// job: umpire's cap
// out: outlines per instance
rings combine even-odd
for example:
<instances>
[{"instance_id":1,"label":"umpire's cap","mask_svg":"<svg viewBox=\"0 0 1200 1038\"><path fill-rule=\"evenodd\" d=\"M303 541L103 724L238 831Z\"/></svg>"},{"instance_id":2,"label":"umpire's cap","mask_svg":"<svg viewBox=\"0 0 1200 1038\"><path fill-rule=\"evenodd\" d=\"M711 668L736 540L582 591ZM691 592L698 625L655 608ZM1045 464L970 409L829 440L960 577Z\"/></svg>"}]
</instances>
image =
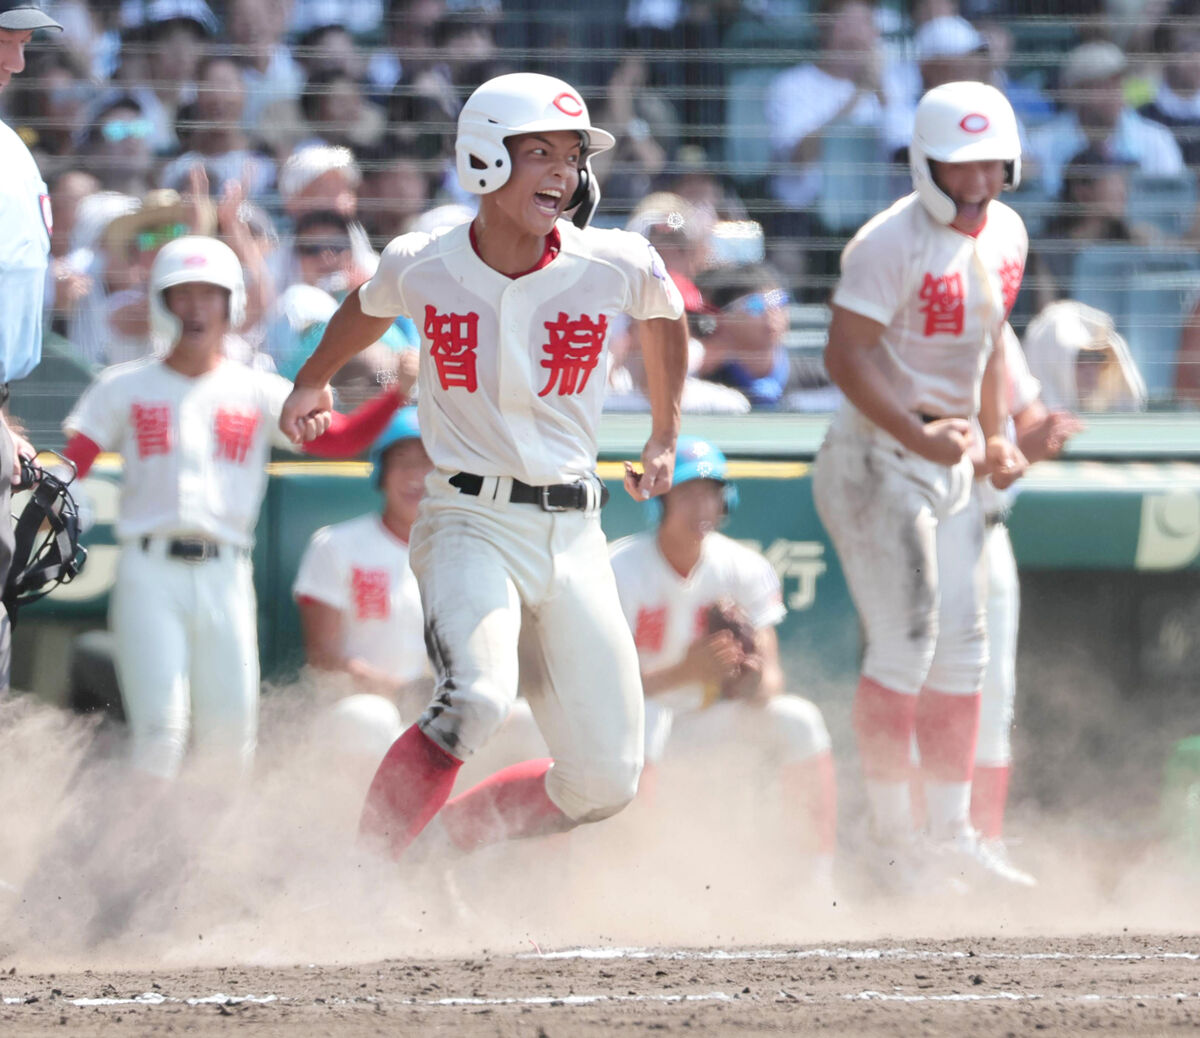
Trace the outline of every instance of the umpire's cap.
<instances>
[{"instance_id":1,"label":"umpire's cap","mask_svg":"<svg viewBox=\"0 0 1200 1038\"><path fill-rule=\"evenodd\" d=\"M369 460L372 466L371 478L374 485L380 487L383 473L382 462L384 453L394 444L407 440L420 438L417 415L417 407L408 406L398 410L392 417L388 424L372 446L369 453Z\"/></svg>"},{"instance_id":2,"label":"umpire's cap","mask_svg":"<svg viewBox=\"0 0 1200 1038\"><path fill-rule=\"evenodd\" d=\"M47 29L62 30L62 26L42 10L40 0L0 0L0 29L12 31L29 31L39 29Z\"/></svg>"}]
</instances>

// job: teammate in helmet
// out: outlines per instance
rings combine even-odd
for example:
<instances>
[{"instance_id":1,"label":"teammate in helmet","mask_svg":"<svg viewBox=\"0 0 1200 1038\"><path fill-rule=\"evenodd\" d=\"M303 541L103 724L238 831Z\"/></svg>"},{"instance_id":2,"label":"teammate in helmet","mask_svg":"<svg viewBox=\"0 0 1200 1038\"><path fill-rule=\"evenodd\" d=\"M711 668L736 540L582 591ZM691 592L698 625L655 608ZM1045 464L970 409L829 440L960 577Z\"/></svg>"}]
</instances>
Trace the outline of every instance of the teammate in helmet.
<instances>
[{"instance_id":1,"label":"teammate in helmet","mask_svg":"<svg viewBox=\"0 0 1200 1038\"><path fill-rule=\"evenodd\" d=\"M433 235L408 233L388 244L375 277L342 303L283 410L282 428L298 443L320 431L329 417L329 378L399 314L411 316L422 330L419 407L422 438L434 465L412 534L410 558L422 592L426 638L438 680L433 702L388 752L376 775L363 816L363 832L397 857L437 813L451 841L465 849L498 838L556 831L608 817L633 799L642 763L642 699L635 648L621 612L598 513L608 493L595 472L609 328L620 313L640 323L652 414L640 472L627 462L625 485L640 500L669 489L688 351L682 301L657 253L640 234L587 227L600 193L589 168L590 156L614 144L613 136L591 124L586 105L573 86L552 77L518 72L489 80L470 95L459 116L456 152L459 184L482 198L474 221ZM534 627L548 681L529 702L552 756L505 769L442 809L464 760L486 743L504 720L518 694L518 638L523 614Z\"/></svg>"},{"instance_id":2,"label":"teammate in helmet","mask_svg":"<svg viewBox=\"0 0 1200 1038\"><path fill-rule=\"evenodd\" d=\"M763 789L746 790L752 801L738 806L743 821L771 819L770 831L784 830L789 852L812 866L808 879L824 893L831 879L836 832L836 791L829 736L819 709L810 701L786 693L775 628L786 616L779 577L763 555L718 531L738 499L723 452L705 440L686 435L679 438L671 491L649 503L658 520L654 528L613 543L611 557L624 615L635 637L646 700L646 758L648 765L665 760L708 765L700 772L727 784L724 763L734 766L747 755L774 771L783 803L783 819L772 818L768 810L778 799ZM728 802L728 788L716 785L704 798L715 805Z\"/></svg>"},{"instance_id":3,"label":"teammate in helmet","mask_svg":"<svg viewBox=\"0 0 1200 1038\"><path fill-rule=\"evenodd\" d=\"M256 610L249 551L266 483L265 465L271 448L292 446L275 425L291 384L278 376L249 368L224 356L224 337L240 322L246 299L241 264L228 246L210 237L183 237L165 245L151 268L149 302L152 332L163 353L103 370L63 422L68 441L64 453L85 477L101 449L119 452L124 462L117 535L121 550L110 606L116 668L129 729L132 762L137 772L168 781L179 772L190 737L197 750L220 761L223 775L240 775L251 761L256 745L259 681ZM310 453L334 457L351 456L366 448L391 417L416 374L410 365L396 385L349 416L336 416L324 438L306 445Z\"/></svg>"},{"instance_id":4,"label":"teammate in helmet","mask_svg":"<svg viewBox=\"0 0 1200 1038\"><path fill-rule=\"evenodd\" d=\"M972 485L971 422L977 418L984 436L978 447L984 471L998 489L1019 477L1026 461L1007 435L1007 382L1003 328L1021 282L1029 242L1020 217L996 197L1020 182L1020 148L1013 111L999 90L985 84L964 82L935 87L919 101L910 153L914 192L868 222L845 248L825 357L830 376L846 395L817 457L813 483L817 509L835 546L862 624L866 648L853 711L882 879L896 887L919 886L925 881L926 845L915 841L908 778L911 740L918 742L930 834L937 859L953 872L1020 881L980 844L969 820L972 771L986 651L982 523L952 546L939 535L942 520L966 507Z\"/></svg>"}]
</instances>

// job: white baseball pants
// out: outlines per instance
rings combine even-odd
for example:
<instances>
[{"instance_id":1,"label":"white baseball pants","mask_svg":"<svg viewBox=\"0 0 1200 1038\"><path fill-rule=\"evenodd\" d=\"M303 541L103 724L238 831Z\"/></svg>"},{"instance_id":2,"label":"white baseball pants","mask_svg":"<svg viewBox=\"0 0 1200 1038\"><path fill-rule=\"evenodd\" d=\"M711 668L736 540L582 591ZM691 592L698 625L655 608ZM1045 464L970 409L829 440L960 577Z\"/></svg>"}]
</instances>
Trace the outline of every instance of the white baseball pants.
<instances>
[{"instance_id":1,"label":"white baseball pants","mask_svg":"<svg viewBox=\"0 0 1200 1038\"><path fill-rule=\"evenodd\" d=\"M1002 766L1012 762L1011 739L1016 689L1015 669L1019 620L1020 596L1017 568L1007 528L1003 522L988 526L985 536L985 550L988 566L987 621L989 657L983 681L976 764L986 766Z\"/></svg>"},{"instance_id":2,"label":"white baseball pants","mask_svg":"<svg viewBox=\"0 0 1200 1038\"><path fill-rule=\"evenodd\" d=\"M449 473L434 471L427 480L427 494L410 540L410 561L420 587L426 627L426 643L438 678L434 699L418 723L428 737L459 760L472 755L498 730L516 700L522 607L536 630L544 679L525 687L531 708L554 762L545 782L550 800L574 822L595 821L617 812L635 796L642 765L643 703L636 649L620 606L598 510L546 512L534 505L509 503L509 481L487 477L479 497L461 494L448 483Z\"/></svg>"},{"instance_id":3,"label":"white baseball pants","mask_svg":"<svg viewBox=\"0 0 1200 1038\"><path fill-rule=\"evenodd\" d=\"M814 465L813 490L818 513L833 543L866 635L862 675L888 689L915 695L924 686L950 694L974 694L980 690L987 653L984 615L986 572L983 557L983 523L978 513L955 519L969 504L973 473L969 457L951 468L928 461L901 446L894 438L847 406L836 415Z\"/></svg>"},{"instance_id":4,"label":"white baseball pants","mask_svg":"<svg viewBox=\"0 0 1200 1038\"><path fill-rule=\"evenodd\" d=\"M252 763L257 737L259 682L256 606L251 561L245 552L222 545L220 556L200 563L167 556L165 539L153 538L145 550L138 540L123 545L110 605L110 624L114 635L116 668L131 739L132 759L135 768L169 780L179 773L190 737L198 754L212 760L227 775L240 776Z\"/></svg>"}]
</instances>

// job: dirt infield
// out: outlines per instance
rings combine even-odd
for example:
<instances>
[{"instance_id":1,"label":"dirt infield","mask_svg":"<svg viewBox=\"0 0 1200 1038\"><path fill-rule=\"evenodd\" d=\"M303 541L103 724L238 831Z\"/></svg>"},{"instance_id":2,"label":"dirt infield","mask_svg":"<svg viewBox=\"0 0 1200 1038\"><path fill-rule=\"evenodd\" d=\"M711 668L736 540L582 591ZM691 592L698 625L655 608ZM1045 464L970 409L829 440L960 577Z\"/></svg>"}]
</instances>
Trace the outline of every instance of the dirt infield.
<instances>
[{"instance_id":1,"label":"dirt infield","mask_svg":"<svg viewBox=\"0 0 1200 1038\"><path fill-rule=\"evenodd\" d=\"M1093 1032L1145 1035L1185 1034L1200 1026L1200 940L1124 933L1118 937L949 939L750 949L581 949L445 958L392 959L363 965L114 970L0 976L0 1033L16 1035L216 1034L301 1035L517 1035L584 1038L619 1033L715 1034L752 1033L854 1035L1069 1035Z\"/></svg>"}]
</instances>

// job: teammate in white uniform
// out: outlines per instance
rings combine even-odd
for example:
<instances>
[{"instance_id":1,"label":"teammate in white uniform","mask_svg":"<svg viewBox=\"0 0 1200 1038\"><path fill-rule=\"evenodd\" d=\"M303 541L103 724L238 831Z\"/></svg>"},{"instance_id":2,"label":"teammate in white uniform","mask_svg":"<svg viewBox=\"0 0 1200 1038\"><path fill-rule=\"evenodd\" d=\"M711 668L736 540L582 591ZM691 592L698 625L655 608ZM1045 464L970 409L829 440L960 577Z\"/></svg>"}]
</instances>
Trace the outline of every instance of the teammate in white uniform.
<instances>
[{"instance_id":1,"label":"teammate in white uniform","mask_svg":"<svg viewBox=\"0 0 1200 1038\"><path fill-rule=\"evenodd\" d=\"M587 159L615 142L610 134L591 125L583 99L563 81L529 73L493 78L473 92L459 116L456 149L460 185L482 197L475 220L433 236L412 232L388 245L375 276L341 305L285 406L281 426L297 442L319 431L328 414L330 376L400 314L411 315L422 332L419 407L422 437L435 467L412 536L410 558L421 588L427 645L438 677L435 697L419 721L402 735L381 764L364 808L363 831L398 856L445 803L462 762L500 726L518 694L517 642L523 610L536 629L547 680L531 706L553 757L507 768L448 805L441 819L452 841L465 848L496 838L562 830L611 815L633 799L642 765L642 700L636 652L623 618L599 518L605 488L594 473L609 327L622 312L641 322L653 419L640 473L627 463L625 486L640 499L669 489L688 345L682 302L658 255L644 238L631 232L585 228L599 195ZM574 223L559 219L574 208Z\"/></svg>"},{"instance_id":2,"label":"teammate in white uniform","mask_svg":"<svg viewBox=\"0 0 1200 1038\"><path fill-rule=\"evenodd\" d=\"M276 423L291 386L284 379L229 360L221 352L225 333L243 319L245 292L241 266L231 249L212 238L184 237L168 244L157 256L149 278L152 332L169 352L107 369L90 385L63 424L69 441L64 452L84 476L101 449L119 451L124 465L117 535L122 549L110 605L116 668L130 732L132 762L137 771L170 780L179 772L190 734L199 750L221 759L226 774L237 775L251 762L256 743L259 684L256 610L250 556L254 526L266 485L265 464L272 446L291 447ZM399 387L380 395L347 420L344 415L309 452L350 457L371 442L401 402Z\"/></svg>"},{"instance_id":3,"label":"teammate in white uniform","mask_svg":"<svg viewBox=\"0 0 1200 1038\"><path fill-rule=\"evenodd\" d=\"M0 227L4 228L0 250L0 294L5 304L0 309L0 409L7 403L10 383L28 376L41 358L43 301L52 225L49 191L27 146L8 125L0 121L0 166L4 171L3 185L0 189ZM62 29L61 25L41 11L35 0L0 0L0 91L25 68L25 50L36 29ZM8 578L14 548L12 524L8 522L12 485L20 480L20 457L34 458L34 447L9 424L4 410L0 410L0 515L6 518L0 525L0 591ZM0 608L0 699L8 693L11 661L11 630L7 611Z\"/></svg>"},{"instance_id":4,"label":"teammate in white uniform","mask_svg":"<svg viewBox=\"0 0 1200 1038\"><path fill-rule=\"evenodd\" d=\"M987 568L987 597L986 616L989 657L983 679L979 727L971 796L971 819L974 827L996 855L1008 859L1002 839L1012 761L1011 739L1016 691L1016 660L1019 613L1019 584L1016 564L1006 522L1015 490L997 491L987 478L976 479L969 506L945 522L940 544L970 540L981 522L985 528L984 551ZM1030 464L1055 456L1082 427L1077 417L1067 410L1049 410L1041 400L1039 381L1031 375L1020 344L1010 326L1005 325L1011 433Z\"/></svg>"},{"instance_id":5,"label":"teammate in white uniform","mask_svg":"<svg viewBox=\"0 0 1200 1038\"><path fill-rule=\"evenodd\" d=\"M971 420L978 417L984 436L984 468L998 488L1010 485L1026 462L1008 436L1003 325L1020 285L1029 241L1020 217L995 197L1020 182L1020 145L1015 117L1004 95L982 83L952 83L928 91L918 105L909 157L916 191L869 221L844 249L825 358L830 376L847 397L817 457L813 483L817 509L835 546L864 629L865 653L853 713L880 863L899 863L882 877L902 887L917 875L908 771L912 736L919 745L930 834L950 867L999 873L970 826L969 803L986 647L984 605L983 527L978 523L961 557L947 558L939 543L940 522L967 505L972 484Z\"/></svg>"},{"instance_id":6,"label":"teammate in white uniform","mask_svg":"<svg viewBox=\"0 0 1200 1038\"><path fill-rule=\"evenodd\" d=\"M398 410L371 449L372 481L383 496L383 509L316 530L301 560L292 590L300 612L307 662L319 670L347 674L354 692L343 697L318 721L341 752L348 756L369 757L374 768L403 729L402 717L411 723L428 702L428 690L420 684L430 671L423 636L424 624L417 582L409 564L409 539L431 463L420 441L416 407Z\"/></svg>"},{"instance_id":7,"label":"teammate in white uniform","mask_svg":"<svg viewBox=\"0 0 1200 1038\"><path fill-rule=\"evenodd\" d=\"M736 500L736 488L727 481L727 462L721 451L701 438L680 436L671 491L661 499L661 520L656 528L620 540L611 547L611 559L626 620L634 634L646 698L646 762L658 763L670 743L675 750L720 753L737 742L779 769L781 787L797 822L798 847L815 857L817 877L830 879L836 832L836 792L829 736L819 709L809 701L785 692L775 627L786 615L778 576L764 556L716 531ZM735 609L753 631L754 651L747 653L728 630L710 631L706 617L717 604ZM748 682L733 680L749 666L754 673Z\"/></svg>"}]
</instances>

